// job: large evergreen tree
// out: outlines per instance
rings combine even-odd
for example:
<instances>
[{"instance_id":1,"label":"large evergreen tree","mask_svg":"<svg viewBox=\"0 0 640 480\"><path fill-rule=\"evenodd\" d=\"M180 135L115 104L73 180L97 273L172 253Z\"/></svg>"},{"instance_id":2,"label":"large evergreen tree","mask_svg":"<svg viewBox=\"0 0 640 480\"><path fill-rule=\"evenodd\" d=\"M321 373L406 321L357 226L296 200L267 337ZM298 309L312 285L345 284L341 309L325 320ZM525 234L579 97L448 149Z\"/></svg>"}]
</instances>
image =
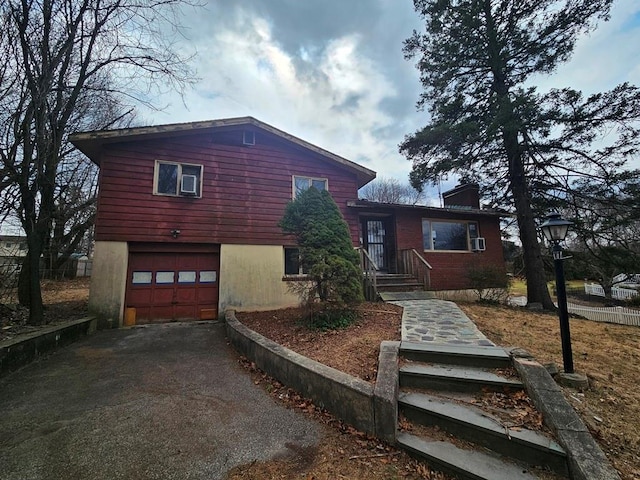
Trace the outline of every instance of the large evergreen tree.
<instances>
[{"instance_id":1,"label":"large evergreen tree","mask_svg":"<svg viewBox=\"0 0 640 480\"><path fill-rule=\"evenodd\" d=\"M627 159L638 151L640 107L640 91L634 86L623 84L610 91L585 97L579 92L568 88L540 93L534 85L536 77L552 73L558 65L569 60L578 37L594 29L598 21L608 19L612 0L414 0L415 9L425 21L425 33L416 32L405 42L404 51L406 58L416 58L424 91L417 106L427 109L431 119L426 127L406 137L399 149L414 163L410 178L415 187L436 180L443 175L454 174L480 182L492 205L512 208L515 212L523 251L529 302L538 302L548 309L555 308L547 291L536 221L544 213L536 209L538 200L564 197L572 188L577 178L585 175L606 185L610 173L625 167Z\"/></svg>"}]
</instances>

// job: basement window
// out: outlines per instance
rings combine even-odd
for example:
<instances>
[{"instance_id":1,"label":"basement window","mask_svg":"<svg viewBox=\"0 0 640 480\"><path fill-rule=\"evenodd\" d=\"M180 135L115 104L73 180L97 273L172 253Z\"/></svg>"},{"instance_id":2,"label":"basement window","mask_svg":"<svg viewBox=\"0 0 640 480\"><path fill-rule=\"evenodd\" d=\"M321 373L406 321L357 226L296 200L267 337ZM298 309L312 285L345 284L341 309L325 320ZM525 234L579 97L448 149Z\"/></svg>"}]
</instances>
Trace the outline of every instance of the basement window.
<instances>
[{"instance_id":1,"label":"basement window","mask_svg":"<svg viewBox=\"0 0 640 480\"><path fill-rule=\"evenodd\" d=\"M291 247L284 247L284 272L285 276L301 276L309 273L302 267L300 259L300 252L299 248Z\"/></svg>"}]
</instances>

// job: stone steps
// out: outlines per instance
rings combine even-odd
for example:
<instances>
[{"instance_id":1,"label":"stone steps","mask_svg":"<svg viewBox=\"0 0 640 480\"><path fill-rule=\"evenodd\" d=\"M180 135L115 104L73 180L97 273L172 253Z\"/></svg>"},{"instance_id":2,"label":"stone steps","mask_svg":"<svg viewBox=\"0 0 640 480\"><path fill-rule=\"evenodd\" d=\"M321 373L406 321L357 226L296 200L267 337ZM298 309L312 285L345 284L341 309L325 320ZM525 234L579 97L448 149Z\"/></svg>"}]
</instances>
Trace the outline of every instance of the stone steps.
<instances>
[{"instance_id":1,"label":"stone steps","mask_svg":"<svg viewBox=\"0 0 640 480\"><path fill-rule=\"evenodd\" d=\"M524 385L518 380L510 379L484 369L454 365L440 365L406 364L400 368L399 373L400 388L416 388L445 390L459 392L475 392L487 389L494 391L502 391L506 389L521 390Z\"/></svg>"},{"instance_id":2,"label":"stone steps","mask_svg":"<svg viewBox=\"0 0 640 480\"><path fill-rule=\"evenodd\" d=\"M431 468L448 474L462 480L534 480L538 478L520 465L513 463L507 462L497 457L481 451L461 449L448 442L436 441L418 437L404 432L399 432L397 442L399 446L415 457L426 461Z\"/></svg>"},{"instance_id":3,"label":"stone steps","mask_svg":"<svg viewBox=\"0 0 640 480\"><path fill-rule=\"evenodd\" d=\"M400 357L410 361L399 368L399 381L398 410L410 423L436 428L476 446L473 450L462 449L458 446L428 438L417 437L406 432L398 432L396 443L413 455L425 459L432 468L443 471L460 479L488 480L538 478L535 467L553 471L557 478L566 478L568 470L566 455L563 449L553 440L537 432L518 428L510 429L500 419L461 400L465 396L459 392L499 391L504 392L522 390L523 384L517 379L505 377L499 369L511 368L511 358L505 350L497 347L483 347L401 342L399 353ZM425 390L418 392L407 389Z\"/></svg>"},{"instance_id":4,"label":"stone steps","mask_svg":"<svg viewBox=\"0 0 640 480\"><path fill-rule=\"evenodd\" d=\"M400 356L408 360L427 363L436 363L450 365L457 365L484 368L506 368L511 366L511 360L509 355L503 348L490 346L448 345L432 344L402 341L400 347Z\"/></svg>"},{"instance_id":5,"label":"stone steps","mask_svg":"<svg viewBox=\"0 0 640 480\"><path fill-rule=\"evenodd\" d=\"M435 426L457 437L484 447L502 455L524 462L529 465L543 465L553 471L562 475L567 475L566 454L557 442L537 432L524 429L510 429L497 418L471 406L465 406L429 395L416 393L404 393L399 396L399 410L408 420L427 426Z\"/></svg>"}]
</instances>

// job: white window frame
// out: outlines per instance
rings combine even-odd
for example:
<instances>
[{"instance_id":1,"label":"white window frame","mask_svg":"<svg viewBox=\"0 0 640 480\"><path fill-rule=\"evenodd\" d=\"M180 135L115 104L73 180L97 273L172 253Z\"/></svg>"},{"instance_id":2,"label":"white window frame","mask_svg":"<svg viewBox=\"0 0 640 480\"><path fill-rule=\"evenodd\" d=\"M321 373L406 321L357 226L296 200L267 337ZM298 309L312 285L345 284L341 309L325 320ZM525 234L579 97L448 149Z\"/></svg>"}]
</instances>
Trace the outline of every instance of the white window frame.
<instances>
[{"instance_id":1,"label":"white window frame","mask_svg":"<svg viewBox=\"0 0 640 480\"><path fill-rule=\"evenodd\" d=\"M153 194L161 196L197 198L201 198L203 189L204 166L200 164L196 164L170 161L160 160L155 161L154 171ZM177 166L176 194L170 193L159 192L158 189L159 175L160 165L168 165ZM194 167L199 169L198 179L197 180L198 186L196 194L189 194L181 193L181 189L183 170L184 166L189 167ZM190 175L194 173L186 173Z\"/></svg>"},{"instance_id":2,"label":"white window frame","mask_svg":"<svg viewBox=\"0 0 640 480\"><path fill-rule=\"evenodd\" d=\"M421 223L421 227L423 242L422 248L424 252L429 252L464 253L468 253L472 252L471 245L471 238L477 238L481 236L479 232L479 225L478 221L431 218L422 218ZM464 224L466 227L466 250L453 250L435 249L433 239L433 222L438 223L445 223ZM431 244L429 249L426 249L424 243L424 221L429 222L429 237ZM476 236L472 237L470 233L470 224L474 224L476 227Z\"/></svg>"},{"instance_id":3,"label":"white window frame","mask_svg":"<svg viewBox=\"0 0 640 480\"><path fill-rule=\"evenodd\" d=\"M292 175L292 199L295 199L297 190L296 187L296 179L303 179L308 181L307 189L311 187L314 181L324 182L325 186L325 190L329 190L328 178L316 177L311 177L300 175Z\"/></svg>"}]
</instances>

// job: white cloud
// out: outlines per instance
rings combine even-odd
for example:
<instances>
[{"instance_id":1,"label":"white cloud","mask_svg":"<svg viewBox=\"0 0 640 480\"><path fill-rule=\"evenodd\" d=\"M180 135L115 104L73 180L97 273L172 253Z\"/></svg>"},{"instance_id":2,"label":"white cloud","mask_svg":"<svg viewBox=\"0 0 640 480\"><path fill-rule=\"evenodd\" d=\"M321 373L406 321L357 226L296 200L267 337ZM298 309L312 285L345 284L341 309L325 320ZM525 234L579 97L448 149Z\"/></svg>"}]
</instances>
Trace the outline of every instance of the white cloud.
<instances>
[{"instance_id":1,"label":"white cloud","mask_svg":"<svg viewBox=\"0 0 640 480\"><path fill-rule=\"evenodd\" d=\"M192 26L199 54L195 61L202 79L194 90L186 94L187 111L177 99L166 112L153 114L153 123L200 120L250 115L344 157L363 164L384 176L406 180L412 164L398 153L397 146L405 134L412 133L427 122L426 114L413 111L420 89L418 74L411 63L402 61L401 44L414 27L420 29L420 22L409 1L379 0L369 9L361 2L339 4L330 1L320 10L308 3L293 12L287 2L262 3L257 0L239 0L233 4L209 3L211 11L196 18ZM535 84L543 91L553 87L574 87L589 93L608 89L624 81L640 84L640 64L636 49L640 41L640 3L636 0L618 0L614 5L611 20L578 42L571 62L560 67L554 75L536 79ZM344 8L344 18L328 14ZM346 15L351 7L359 16ZM323 12L315 18L310 11Z\"/></svg>"},{"instance_id":2,"label":"white cloud","mask_svg":"<svg viewBox=\"0 0 640 480\"><path fill-rule=\"evenodd\" d=\"M393 84L385 75L380 66L360 53L361 36L352 34L333 39L322 45L316 47L313 55L307 53L295 59L274 40L270 24L264 19L253 17L240 17L239 24L222 29L218 28L212 36L198 46L198 67L202 80L195 91L188 94L186 100L189 111L180 110L177 104L166 113L154 115L156 123L202 120L206 119L250 115L342 156L361 163L385 176L394 176L405 179L411 166L397 151L396 142L390 144L387 139L377 137L376 132L392 126L395 120L380 108L381 101L396 96Z\"/></svg>"}]
</instances>

